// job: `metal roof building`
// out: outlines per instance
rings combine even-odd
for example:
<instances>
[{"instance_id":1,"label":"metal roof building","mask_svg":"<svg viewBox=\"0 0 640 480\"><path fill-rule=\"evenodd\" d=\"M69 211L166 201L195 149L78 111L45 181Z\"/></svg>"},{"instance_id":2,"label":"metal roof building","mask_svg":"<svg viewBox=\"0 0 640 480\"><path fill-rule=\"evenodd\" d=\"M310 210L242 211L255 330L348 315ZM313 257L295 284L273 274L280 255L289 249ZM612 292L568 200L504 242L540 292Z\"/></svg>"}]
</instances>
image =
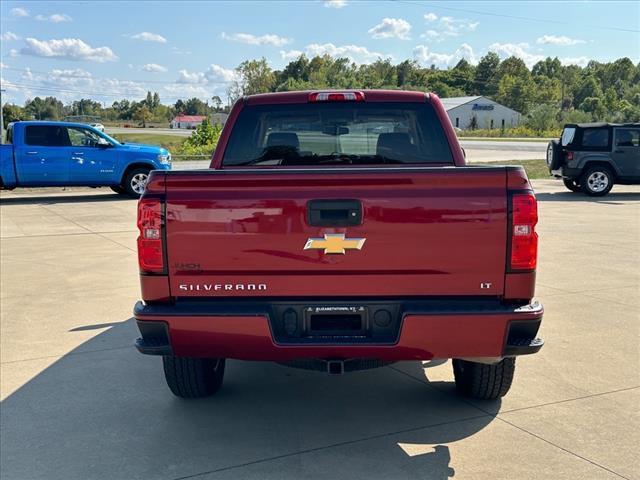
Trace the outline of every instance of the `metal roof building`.
<instances>
[{"instance_id":1,"label":"metal roof building","mask_svg":"<svg viewBox=\"0 0 640 480\"><path fill-rule=\"evenodd\" d=\"M463 129L481 129L508 128L516 126L520 123L521 119L520 113L483 96L466 96L462 97L453 97L441 99L446 111L451 121L454 126Z\"/></svg>"}]
</instances>

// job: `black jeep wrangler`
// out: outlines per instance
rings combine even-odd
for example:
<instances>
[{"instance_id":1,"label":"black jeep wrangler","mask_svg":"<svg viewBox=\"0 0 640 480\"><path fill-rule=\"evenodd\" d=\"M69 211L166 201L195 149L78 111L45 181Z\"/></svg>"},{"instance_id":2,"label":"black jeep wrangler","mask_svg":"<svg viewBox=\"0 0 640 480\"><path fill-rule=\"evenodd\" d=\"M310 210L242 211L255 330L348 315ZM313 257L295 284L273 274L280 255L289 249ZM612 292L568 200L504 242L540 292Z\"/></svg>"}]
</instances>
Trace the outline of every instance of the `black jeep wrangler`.
<instances>
[{"instance_id":1,"label":"black jeep wrangler","mask_svg":"<svg viewBox=\"0 0 640 480\"><path fill-rule=\"evenodd\" d=\"M586 123L582 124L565 124L560 140L554 140L549 143L547 150L547 165L552 176L563 179L565 186L573 192L583 192L592 196L602 196L607 194L615 184L640 184L640 123L621 124L603 123Z\"/></svg>"}]
</instances>

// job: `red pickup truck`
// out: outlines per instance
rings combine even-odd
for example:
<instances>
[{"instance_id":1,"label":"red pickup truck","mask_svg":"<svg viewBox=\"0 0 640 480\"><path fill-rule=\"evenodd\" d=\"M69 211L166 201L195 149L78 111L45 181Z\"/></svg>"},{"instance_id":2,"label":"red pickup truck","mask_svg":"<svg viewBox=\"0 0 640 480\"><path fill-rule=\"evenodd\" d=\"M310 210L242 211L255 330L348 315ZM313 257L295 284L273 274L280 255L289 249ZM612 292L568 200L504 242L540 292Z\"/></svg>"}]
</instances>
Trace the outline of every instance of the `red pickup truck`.
<instances>
[{"instance_id":1,"label":"red pickup truck","mask_svg":"<svg viewBox=\"0 0 640 480\"><path fill-rule=\"evenodd\" d=\"M357 91L295 92L253 95L235 102L208 170L152 172L138 207L138 246L142 299L133 310L141 335L135 344L142 354L162 355L167 384L180 398L213 395L222 385L226 359L269 361L336 374L411 360L452 359L456 385L463 395L487 399L502 397L512 384L516 356L538 352L544 342L536 337L544 313L540 304L533 301L537 255L537 202L523 168L504 166L469 166L439 98L418 91Z\"/></svg>"}]
</instances>

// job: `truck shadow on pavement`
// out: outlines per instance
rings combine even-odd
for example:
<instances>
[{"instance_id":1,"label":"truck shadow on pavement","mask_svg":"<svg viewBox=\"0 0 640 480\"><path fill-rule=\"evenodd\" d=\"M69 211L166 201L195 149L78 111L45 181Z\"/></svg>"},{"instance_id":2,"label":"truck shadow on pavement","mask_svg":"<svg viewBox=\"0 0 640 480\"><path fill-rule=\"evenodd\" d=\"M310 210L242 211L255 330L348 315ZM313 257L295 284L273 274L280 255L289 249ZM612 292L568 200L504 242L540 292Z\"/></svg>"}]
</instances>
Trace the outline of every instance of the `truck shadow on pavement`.
<instances>
[{"instance_id":1,"label":"truck shadow on pavement","mask_svg":"<svg viewBox=\"0 0 640 480\"><path fill-rule=\"evenodd\" d=\"M592 197L585 194L566 191L562 191L560 192L536 192L536 197L538 201L545 202L549 201L562 202L582 202L595 203L610 204L614 205L619 204L624 204L620 202L640 202L640 193L632 192L612 192L605 196L601 197Z\"/></svg>"},{"instance_id":2,"label":"truck shadow on pavement","mask_svg":"<svg viewBox=\"0 0 640 480\"><path fill-rule=\"evenodd\" d=\"M183 400L172 396L163 379L161 358L142 356L131 346L138 333L133 318L120 322L76 326L64 335L82 336L101 328L107 329L55 361L45 358L4 363L5 385L22 384L2 402L2 448L0 452L4 478L56 479L119 478L175 479L193 475L199 478L341 478L446 479L455 476L455 462L447 444L475 435L491 423L495 417L455 396L451 382L429 383L420 362L396 364L392 367L337 376L287 368L271 363L228 361L224 388L214 397L198 400Z\"/></svg>"},{"instance_id":3,"label":"truck shadow on pavement","mask_svg":"<svg viewBox=\"0 0 640 480\"><path fill-rule=\"evenodd\" d=\"M83 203L106 202L135 201L135 199L115 193L111 194L107 193L99 194L82 194L52 195L24 196L19 197L9 196L3 196L0 200L0 205L33 205L40 204L47 205L60 204Z\"/></svg>"}]
</instances>

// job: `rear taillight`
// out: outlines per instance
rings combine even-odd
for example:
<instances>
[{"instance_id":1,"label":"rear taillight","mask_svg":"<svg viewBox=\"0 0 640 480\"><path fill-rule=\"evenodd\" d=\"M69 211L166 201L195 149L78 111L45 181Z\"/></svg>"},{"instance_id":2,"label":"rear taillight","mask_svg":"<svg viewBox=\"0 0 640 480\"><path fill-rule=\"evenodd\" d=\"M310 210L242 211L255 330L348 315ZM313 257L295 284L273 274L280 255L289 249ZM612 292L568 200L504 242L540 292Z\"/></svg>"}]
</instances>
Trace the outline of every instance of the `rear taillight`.
<instances>
[{"instance_id":1,"label":"rear taillight","mask_svg":"<svg viewBox=\"0 0 640 480\"><path fill-rule=\"evenodd\" d=\"M569 151L570 152L566 152L566 160L568 161L572 161L573 159L573 152Z\"/></svg>"},{"instance_id":2,"label":"rear taillight","mask_svg":"<svg viewBox=\"0 0 640 480\"><path fill-rule=\"evenodd\" d=\"M140 233L137 241L138 247L138 255L140 271L143 273L164 273L163 234L163 224L162 203L159 199L153 198L141 198L138 205L138 212L137 225Z\"/></svg>"},{"instance_id":3,"label":"rear taillight","mask_svg":"<svg viewBox=\"0 0 640 480\"><path fill-rule=\"evenodd\" d=\"M535 231L535 226L538 220L537 207L537 202L533 193L512 194L511 200L512 204L511 227L511 241L510 264L511 270L535 270L537 262L537 255L538 237Z\"/></svg>"},{"instance_id":4,"label":"rear taillight","mask_svg":"<svg viewBox=\"0 0 640 480\"><path fill-rule=\"evenodd\" d=\"M311 102L338 102L351 101L360 102L364 101L365 97L363 92L313 92L309 94L308 101Z\"/></svg>"}]
</instances>

